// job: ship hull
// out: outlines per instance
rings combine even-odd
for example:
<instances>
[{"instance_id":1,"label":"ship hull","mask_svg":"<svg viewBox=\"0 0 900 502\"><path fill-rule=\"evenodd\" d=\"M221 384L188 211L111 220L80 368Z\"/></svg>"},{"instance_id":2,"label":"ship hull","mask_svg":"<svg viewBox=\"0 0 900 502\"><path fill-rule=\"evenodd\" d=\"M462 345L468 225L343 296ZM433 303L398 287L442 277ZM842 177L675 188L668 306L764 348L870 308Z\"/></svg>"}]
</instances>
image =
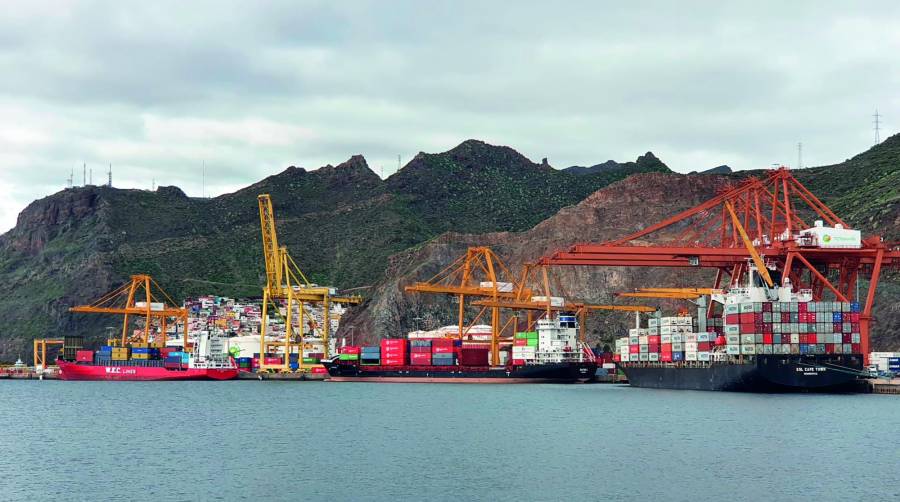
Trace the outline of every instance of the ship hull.
<instances>
[{"instance_id":1,"label":"ship hull","mask_svg":"<svg viewBox=\"0 0 900 502\"><path fill-rule=\"evenodd\" d=\"M157 367L122 366L111 366L77 363L60 360L58 364L60 369L59 377L63 380L76 381L168 381L191 380L228 380L237 378L238 372L237 368L232 369L224 368L211 369L193 368L180 370Z\"/></svg>"},{"instance_id":2,"label":"ship hull","mask_svg":"<svg viewBox=\"0 0 900 502\"><path fill-rule=\"evenodd\" d=\"M323 362L329 373L328 381L338 382L422 383L508 384L543 383L577 383L589 380L596 371L596 364L591 362L571 363L560 363L518 367L514 368L410 366L362 366L332 362Z\"/></svg>"},{"instance_id":3,"label":"ship hull","mask_svg":"<svg viewBox=\"0 0 900 502\"><path fill-rule=\"evenodd\" d=\"M853 392L862 389L862 381L859 376L862 369L862 355L830 355L826 356L810 355L757 355L753 361L741 364L717 363L702 367L680 366L619 364L631 386L646 388L688 390L751 392Z\"/></svg>"}]
</instances>

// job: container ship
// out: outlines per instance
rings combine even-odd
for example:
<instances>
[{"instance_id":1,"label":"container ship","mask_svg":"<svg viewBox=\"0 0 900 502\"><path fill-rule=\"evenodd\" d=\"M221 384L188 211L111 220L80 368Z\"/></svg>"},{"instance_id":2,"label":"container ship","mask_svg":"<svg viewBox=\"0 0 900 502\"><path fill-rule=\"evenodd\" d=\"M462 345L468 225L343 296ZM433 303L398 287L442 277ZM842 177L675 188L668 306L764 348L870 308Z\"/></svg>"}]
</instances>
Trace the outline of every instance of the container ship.
<instances>
[{"instance_id":1,"label":"container ship","mask_svg":"<svg viewBox=\"0 0 900 502\"><path fill-rule=\"evenodd\" d=\"M454 338L427 338L383 339L378 346L343 346L339 355L323 363L328 372L330 381L434 383L576 383L592 379L598 366L591 351L577 340L578 324L575 315L561 315L551 318L542 318L536 322L536 331L517 332L500 352L501 365L492 365L490 344L476 343Z\"/></svg>"},{"instance_id":2,"label":"container ship","mask_svg":"<svg viewBox=\"0 0 900 502\"><path fill-rule=\"evenodd\" d=\"M812 290L793 292L788 279L785 287L765 288L758 279L755 268L751 266L746 287L733 288L726 292L710 295L710 300L721 304L725 316L708 319L704 301L698 302L697 318L683 316L650 318L645 329L639 326L629 332L629 336L617 339L615 359L632 386L649 388L757 392L849 392L860 390L863 379L867 377L860 341L860 308L857 302L812 302Z\"/></svg>"},{"instance_id":3,"label":"container ship","mask_svg":"<svg viewBox=\"0 0 900 502\"><path fill-rule=\"evenodd\" d=\"M156 347L148 343L134 343L124 346L105 345L95 351L84 349L83 337L65 337L62 352L57 361L60 379L65 380L150 381L189 380L227 380L237 378L238 368L233 358L228 355L224 342L214 334L198 337L194 351L186 352L180 347Z\"/></svg>"}]
</instances>

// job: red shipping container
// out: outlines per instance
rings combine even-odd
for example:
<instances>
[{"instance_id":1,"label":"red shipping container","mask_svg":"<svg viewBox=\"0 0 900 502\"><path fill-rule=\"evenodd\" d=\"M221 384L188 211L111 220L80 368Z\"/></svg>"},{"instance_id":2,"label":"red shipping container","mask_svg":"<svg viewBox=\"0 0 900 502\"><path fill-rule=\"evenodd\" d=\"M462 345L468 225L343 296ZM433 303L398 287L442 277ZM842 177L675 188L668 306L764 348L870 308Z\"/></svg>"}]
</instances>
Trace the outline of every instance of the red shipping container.
<instances>
[{"instance_id":1,"label":"red shipping container","mask_svg":"<svg viewBox=\"0 0 900 502\"><path fill-rule=\"evenodd\" d=\"M765 324L761 326L761 329L762 333L771 335L772 333L773 328L771 324Z\"/></svg>"},{"instance_id":2,"label":"red shipping container","mask_svg":"<svg viewBox=\"0 0 900 502\"><path fill-rule=\"evenodd\" d=\"M390 347L407 347L407 340L401 339L382 339L379 345L383 348Z\"/></svg>"},{"instance_id":3,"label":"red shipping container","mask_svg":"<svg viewBox=\"0 0 900 502\"><path fill-rule=\"evenodd\" d=\"M659 335L649 335L648 338L648 344L651 345L659 345L661 340L661 336Z\"/></svg>"},{"instance_id":4,"label":"red shipping container","mask_svg":"<svg viewBox=\"0 0 900 502\"><path fill-rule=\"evenodd\" d=\"M763 334L763 343L766 344L771 345L773 342L773 335L771 334Z\"/></svg>"},{"instance_id":5,"label":"red shipping container","mask_svg":"<svg viewBox=\"0 0 900 502\"><path fill-rule=\"evenodd\" d=\"M430 353L411 353L410 356L410 364L415 365L430 365L432 360Z\"/></svg>"},{"instance_id":6,"label":"red shipping container","mask_svg":"<svg viewBox=\"0 0 900 502\"><path fill-rule=\"evenodd\" d=\"M750 323L742 323L740 326L740 330L741 334L753 334L757 332L756 330L756 326L754 324Z\"/></svg>"},{"instance_id":7,"label":"red shipping container","mask_svg":"<svg viewBox=\"0 0 900 502\"><path fill-rule=\"evenodd\" d=\"M726 314L726 320L725 318L726 323L731 325L734 324L740 324L740 314Z\"/></svg>"},{"instance_id":8,"label":"red shipping container","mask_svg":"<svg viewBox=\"0 0 900 502\"><path fill-rule=\"evenodd\" d=\"M698 342L698 351L703 352L711 350L711 342Z\"/></svg>"},{"instance_id":9,"label":"red shipping container","mask_svg":"<svg viewBox=\"0 0 900 502\"><path fill-rule=\"evenodd\" d=\"M798 306L798 312L803 313L804 313L808 312L807 303L803 302L805 303L799 303Z\"/></svg>"},{"instance_id":10,"label":"red shipping container","mask_svg":"<svg viewBox=\"0 0 900 502\"><path fill-rule=\"evenodd\" d=\"M781 319L781 322L784 323L790 323L790 313L784 312L780 314Z\"/></svg>"},{"instance_id":11,"label":"red shipping container","mask_svg":"<svg viewBox=\"0 0 900 502\"><path fill-rule=\"evenodd\" d=\"M454 348L451 344L450 346L433 346L432 349L432 353L454 353Z\"/></svg>"},{"instance_id":12,"label":"red shipping container","mask_svg":"<svg viewBox=\"0 0 900 502\"><path fill-rule=\"evenodd\" d=\"M671 353L672 351L672 346L669 342L669 344L662 344L661 347L661 353Z\"/></svg>"},{"instance_id":13,"label":"red shipping container","mask_svg":"<svg viewBox=\"0 0 900 502\"><path fill-rule=\"evenodd\" d=\"M264 360L266 365L283 365L283 358L281 357L265 357Z\"/></svg>"},{"instance_id":14,"label":"red shipping container","mask_svg":"<svg viewBox=\"0 0 900 502\"><path fill-rule=\"evenodd\" d=\"M441 338L439 339L433 339L432 342L432 347L439 346L453 346L453 339Z\"/></svg>"},{"instance_id":15,"label":"red shipping container","mask_svg":"<svg viewBox=\"0 0 900 502\"><path fill-rule=\"evenodd\" d=\"M856 344L852 344L851 350L852 348L852 353L858 354L861 353L861 344L857 343Z\"/></svg>"},{"instance_id":16,"label":"red shipping container","mask_svg":"<svg viewBox=\"0 0 900 502\"><path fill-rule=\"evenodd\" d=\"M358 346L345 346L340 348L339 353L342 354L360 354L361 350L362 349Z\"/></svg>"},{"instance_id":17,"label":"red shipping container","mask_svg":"<svg viewBox=\"0 0 900 502\"><path fill-rule=\"evenodd\" d=\"M671 351L669 352L664 352L660 354L659 359L662 362L672 362L672 355Z\"/></svg>"},{"instance_id":18,"label":"red shipping container","mask_svg":"<svg viewBox=\"0 0 900 502\"><path fill-rule=\"evenodd\" d=\"M489 356L490 350L486 348L469 348L465 347L460 351L459 360L460 365L469 366L485 366L489 364ZM617 353L615 357L619 357Z\"/></svg>"},{"instance_id":19,"label":"red shipping container","mask_svg":"<svg viewBox=\"0 0 900 502\"><path fill-rule=\"evenodd\" d=\"M640 353L640 346L638 345L629 345L629 353L632 354L636 354Z\"/></svg>"},{"instance_id":20,"label":"red shipping container","mask_svg":"<svg viewBox=\"0 0 900 502\"><path fill-rule=\"evenodd\" d=\"M613 361L616 362L620 362L621 360L621 358L619 354L613 354Z\"/></svg>"},{"instance_id":21,"label":"red shipping container","mask_svg":"<svg viewBox=\"0 0 900 502\"><path fill-rule=\"evenodd\" d=\"M762 308L763 312L772 312L772 305L770 302L766 302L762 304Z\"/></svg>"},{"instance_id":22,"label":"red shipping container","mask_svg":"<svg viewBox=\"0 0 900 502\"><path fill-rule=\"evenodd\" d=\"M850 334L842 334L842 343L847 344L853 343L852 342L852 335Z\"/></svg>"},{"instance_id":23,"label":"red shipping container","mask_svg":"<svg viewBox=\"0 0 900 502\"><path fill-rule=\"evenodd\" d=\"M327 369L321 366L315 366L311 368L311 373L316 374L325 374L327 373Z\"/></svg>"},{"instance_id":24,"label":"red shipping container","mask_svg":"<svg viewBox=\"0 0 900 502\"><path fill-rule=\"evenodd\" d=\"M660 345L658 344L654 344L650 343L652 344L648 344L648 351L651 353L656 353L660 352Z\"/></svg>"},{"instance_id":25,"label":"red shipping container","mask_svg":"<svg viewBox=\"0 0 900 502\"><path fill-rule=\"evenodd\" d=\"M826 354L833 354L834 352L834 344L829 344L831 343L827 344L826 343L825 348Z\"/></svg>"},{"instance_id":26,"label":"red shipping container","mask_svg":"<svg viewBox=\"0 0 900 502\"><path fill-rule=\"evenodd\" d=\"M93 351L89 350L77 350L76 353L76 362L93 362Z\"/></svg>"},{"instance_id":27,"label":"red shipping container","mask_svg":"<svg viewBox=\"0 0 900 502\"><path fill-rule=\"evenodd\" d=\"M525 365L525 360L519 359L512 359L512 364L517 366L521 365Z\"/></svg>"},{"instance_id":28,"label":"red shipping container","mask_svg":"<svg viewBox=\"0 0 900 502\"><path fill-rule=\"evenodd\" d=\"M859 323L851 323L851 333L859 333L860 331L860 327Z\"/></svg>"},{"instance_id":29,"label":"red shipping container","mask_svg":"<svg viewBox=\"0 0 900 502\"><path fill-rule=\"evenodd\" d=\"M857 312L853 312L855 313L850 313L850 321L854 323L858 323L860 319L860 314Z\"/></svg>"},{"instance_id":30,"label":"red shipping container","mask_svg":"<svg viewBox=\"0 0 900 502\"><path fill-rule=\"evenodd\" d=\"M752 313L741 313L740 315L739 313L740 319L740 323L742 324L749 323L753 323L754 321L754 314Z\"/></svg>"},{"instance_id":31,"label":"red shipping container","mask_svg":"<svg viewBox=\"0 0 900 502\"><path fill-rule=\"evenodd\" d=\"M405 359L397 359L391 358L393 359L384 359L381 361L381 365L386 366L392 366L405 365L406 363Z\"/></svg>"},{"instance_id":32,"label":"red shipping container","mask_svg":"<svg viewBox=\"0 0 900 502\"><path fill-rule=\"evenodd\" d=\"M514 343L513 341L514 346L527 346L527 339L514 339Z\"/></svg>"},{"instance_id":33,"label":"red shipping container","mask_svg":"<svg viewBox=\"0 0 900 502\"><path fill-rule=\"evenodd\" d=\"M429 347L410 347L409 352L414 354L415 353L423 353L430 354L431 352L431 348Z\"/></svg>"}]
</instances>

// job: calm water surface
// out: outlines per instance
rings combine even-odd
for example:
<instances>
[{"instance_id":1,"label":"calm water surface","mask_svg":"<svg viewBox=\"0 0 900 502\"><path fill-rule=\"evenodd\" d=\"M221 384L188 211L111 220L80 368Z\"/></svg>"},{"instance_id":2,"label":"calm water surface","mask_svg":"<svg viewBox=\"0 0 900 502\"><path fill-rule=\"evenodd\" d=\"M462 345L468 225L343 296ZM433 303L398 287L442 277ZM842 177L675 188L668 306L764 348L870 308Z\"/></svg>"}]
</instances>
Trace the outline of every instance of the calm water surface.
<instances>
[{"instance_id":1,"label":"calm water surface","mask_svg":"<svg viewBox=\"0 0 900 502\"><path fill-rule=\"evenodd\" d=\"M0 396L0 500L487 500L708 500L900 500L900 397L855 394L850 396L766 395L647 390L607 385L465 385L257 382L192 382L138 383L1 381Z\"/></svg>"}]
</instances>

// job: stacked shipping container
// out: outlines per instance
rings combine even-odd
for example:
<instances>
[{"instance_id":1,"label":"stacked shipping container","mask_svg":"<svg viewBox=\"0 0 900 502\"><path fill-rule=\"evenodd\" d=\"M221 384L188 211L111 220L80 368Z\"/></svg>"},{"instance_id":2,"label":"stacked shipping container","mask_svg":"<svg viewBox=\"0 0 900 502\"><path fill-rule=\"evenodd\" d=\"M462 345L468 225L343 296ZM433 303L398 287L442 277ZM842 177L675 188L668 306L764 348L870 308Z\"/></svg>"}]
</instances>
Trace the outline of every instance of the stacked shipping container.
<instances>
[{"instance_id":1,"label":"stacked shipping container","mask_svg":"<svg viewBox=\"0 0 900 502\"><path fill-rule=\"evenodd\" d=\"M860 353L859 303L853 302L750 302L725 306L725 317L724 334L726 338L726 353L734 355L769 354L843 354Z\"/></svg>"}]
</instances>

